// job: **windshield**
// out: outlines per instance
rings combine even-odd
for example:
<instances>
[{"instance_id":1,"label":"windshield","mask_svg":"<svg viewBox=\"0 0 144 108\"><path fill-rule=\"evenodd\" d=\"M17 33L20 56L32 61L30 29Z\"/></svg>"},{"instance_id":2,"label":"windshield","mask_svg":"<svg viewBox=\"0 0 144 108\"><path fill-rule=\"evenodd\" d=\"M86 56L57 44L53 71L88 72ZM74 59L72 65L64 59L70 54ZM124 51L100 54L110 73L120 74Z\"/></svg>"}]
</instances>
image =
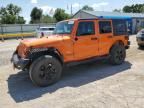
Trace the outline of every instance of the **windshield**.
<instances>
[{"instance_id":1,"label":"windshield","mask_svg":"<svg viewBox=\"0 0 144 108\"><path fill-rule=\"evenodd\" d=\"M60 22L56 24L56 27L54 31L54 34L70 34L72 30L74 23L74 21L66 21L64 22Z\"/></svg>"}]
</instances>

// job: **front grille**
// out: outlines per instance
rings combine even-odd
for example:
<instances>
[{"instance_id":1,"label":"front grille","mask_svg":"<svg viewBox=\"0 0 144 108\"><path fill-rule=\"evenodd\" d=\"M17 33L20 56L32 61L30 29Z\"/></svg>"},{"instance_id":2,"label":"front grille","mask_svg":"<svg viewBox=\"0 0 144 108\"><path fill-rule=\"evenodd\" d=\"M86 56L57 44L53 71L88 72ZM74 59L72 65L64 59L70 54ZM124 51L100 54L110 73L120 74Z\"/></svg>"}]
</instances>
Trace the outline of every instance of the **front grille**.
<instances>
[{"instance_id":1,"label":"front grille","mask_svg":"<svg viewBox=\"0 0 144 108\"><path fill-rule=\"evenodd\" d=\"M47 51L49 49L45 48L34 48L30 50L30 54L40 52Z\"/></svg>"}]
</instances>

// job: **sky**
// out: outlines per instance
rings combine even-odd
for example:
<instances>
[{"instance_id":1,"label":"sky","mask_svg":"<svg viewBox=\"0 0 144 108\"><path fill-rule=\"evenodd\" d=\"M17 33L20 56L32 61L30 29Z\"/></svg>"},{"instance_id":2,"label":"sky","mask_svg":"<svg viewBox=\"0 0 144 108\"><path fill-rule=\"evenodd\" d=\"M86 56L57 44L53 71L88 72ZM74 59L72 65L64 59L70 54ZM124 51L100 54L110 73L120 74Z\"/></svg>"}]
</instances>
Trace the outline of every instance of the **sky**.
<instances>
[{"instance_id":1,"label":"sky","mask_svg":"<svg viewBox=\"0 0 144 108\"><path fill-rule=\"evenodd\" d=\"M77 12L79 9L85 5L88 5L92 7L97 11L111 11L115 9L121 9L123 6L128 5L139 3L144 3L144 0L0 0L0 7L4 7L8 4L12 3L21 7L22 8L22 12L19 14L22 15L24 17L27 22L27 24L30 20L30 14L33 7L37 7L42 9L44 14L49 14L51 15L54 11L56 8L60 8L65 9L67 13L68 13L72 12L70 10L72 4L73 10L73 14Z\"/></svg>"}]
</instances>

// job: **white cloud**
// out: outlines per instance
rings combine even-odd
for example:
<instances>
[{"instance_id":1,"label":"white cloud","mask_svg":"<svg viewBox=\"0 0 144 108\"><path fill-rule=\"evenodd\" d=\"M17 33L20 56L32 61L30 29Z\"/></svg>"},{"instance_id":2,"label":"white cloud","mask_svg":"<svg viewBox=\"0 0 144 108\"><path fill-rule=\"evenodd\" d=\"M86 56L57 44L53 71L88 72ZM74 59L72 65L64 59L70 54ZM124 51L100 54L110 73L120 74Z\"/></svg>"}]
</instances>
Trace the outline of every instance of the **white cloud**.
<instances>
[{"instance_id":1,"label":"white cloud","mask_svg":"<svg viewBox=\"0 0 144 108\"><path fill-rule=\"evenodd\" d=\"M109 3L107 2L102 2L98 3L95 3L91 5L87 4L90 6L94 8L94 10L100 10L98 11L104 10L104 7L109 5ZM83 5L79 3L76 3L72 4L72 6L74 10L75 11L76 11L83 7L85 5Z\"/></svg>"},{"instance_id":2,"label":"white cloud","mask_svg":"<svg viewBox=\"0 0 144 108\"><path fill-rule=\"evenodd\" d=\"M99 3L95 3L91 6L95 9L97 9L102 7L105 6L109 5L109 3L107 2L103 2Z\"/></svg>"},{"instance_id":3,"label":"white cloud","mask_svg":"<svg viewBox=\"0 0 144 108\"><path fill-rule=\"evenodd\" d=\"M56 8L49 6L45 5L47 6L42 6L40 7L43 11L44 14L47 14L52 16L54 13L56 9Z\"/></svg>"},{"instance_id":4,"label":"white cloud","mask_svg":"<svg viewBox=\"0 0 144 108\"><path fill-rule=\"evenodd\" d=\"M36 4L39 2L36 0L31 0L31 3Z\"/></svg>"},{"instance_id":5,"label":"white cloud","mask_svg":"<svg viewBox=\"0 0 144 108\"><path fill-rule=\"evenodd\" d=\"M72 7L75 8L79 8L80 6L80 4L79 3L76 3L72 4Z\"/></svg>"},{"instance_id":6,"label":"white cloud","mask_svg":"<svg viewBox=\"0 0 144 108\"><path fill-rule=\"evenodd\" d=\"M24 19L26 20L26 24L29 24L30 20L30 17L25 17Z\"/></svg>"}]
</instances>

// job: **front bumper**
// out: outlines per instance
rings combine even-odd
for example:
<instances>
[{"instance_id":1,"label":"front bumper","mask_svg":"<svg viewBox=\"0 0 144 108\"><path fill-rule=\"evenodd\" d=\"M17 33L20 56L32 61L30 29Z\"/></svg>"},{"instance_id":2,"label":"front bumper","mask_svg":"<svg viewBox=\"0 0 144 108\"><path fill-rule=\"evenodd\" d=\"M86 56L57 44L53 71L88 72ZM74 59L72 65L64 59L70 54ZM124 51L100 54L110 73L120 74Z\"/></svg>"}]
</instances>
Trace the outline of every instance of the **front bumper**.
<instances>
[{"instance_id":1,"label":"front bumper","mask_svg":"<svg viewBox=\"0 0 144 108\"><path fill-rule=\"evenodd\" d=\"M29 64L30 60L28 59L20 58L17 53L14 53L11 59L12 64L13 62L14 68L20 69L23 69Z\"/></svg>"}]
</instances>

